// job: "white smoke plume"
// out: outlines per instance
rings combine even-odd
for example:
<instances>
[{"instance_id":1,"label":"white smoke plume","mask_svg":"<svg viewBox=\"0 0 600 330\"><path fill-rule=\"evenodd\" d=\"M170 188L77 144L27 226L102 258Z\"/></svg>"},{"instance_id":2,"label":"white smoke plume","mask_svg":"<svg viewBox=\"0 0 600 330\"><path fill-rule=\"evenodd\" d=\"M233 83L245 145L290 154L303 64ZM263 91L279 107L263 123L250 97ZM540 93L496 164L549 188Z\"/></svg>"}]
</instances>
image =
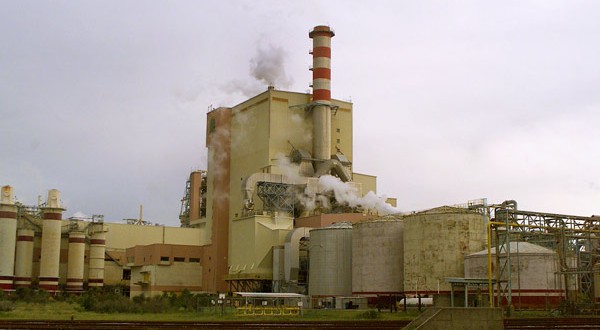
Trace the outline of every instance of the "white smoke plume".
<instances>
[{"instance_id":1,"label":"white smoke plume","mask_svg":"<svg viewBox=\"0 0 600 330\"><path fill-rule=\"evenodd\" d=\"M375 211L380 215L396 214L401 213L400 209L394 207L386 202L386 196L377 196L372 190L363 196L359 196L359 192L356 187L348 183L342 181L337 177L330 175L323 175L318 179L319 187L319 193L306 189L303 194L299 194L295 196L308 211L312 211L319 207L326 208L331 207L327 195L332 192L335 199L339 204L346 205L353 208L361 208L367 211ZM288 158L282 154L278 154L276 162L283 174L295 182L300 182L299 166L290 162Z\"/></svg>"},{"instance_id":2,"label":"white smoke plume","mask_svg":"<svg viewBox=\"0 0 600 330\"><path fill-rule=\"evenodd\" d=\"M276 155L276 159L275 164L278 166L282 173L281 174L289 178L293 182L301 182L300 168L298 165L291 162L288 157L281 153Z\"/></svg>"},{"instance_id":3,"label":"white smoke plume","mask_svg":"<svg viewBox=\"0 0 600 330\"><path fill-rule=\"evenodd\" d=\"M356 188L342 181L338 178L330 175L324 175L319 178L319 184L321 187L323 193L333 192L335 198L338 203L347 205L351 207L360 207L366 210L371 210L376 211L380 215L384 215L400 213L401 211L386 202L386 196L377 196L373 191L369 191L365 196L359 196Z\"/></svg>"},{"instance_id":4,"label":"white smoke plume","mask_svg":"<svg viewBox=\"0 0 600 330\"><path fill-rule=\"evenodd\" d=\"M226 169L230 166L227 162L228 153L223 151L229 147L228 142L230 138L230 134L229 130L221 126L217 126L214 131L210 133L211 137L209 144L208 157L208 163L213 165L207 170L212 171L215 180L225 180ZM227 200L230 196L226 193L215 193L212 199L220 201Z\"/></svg>"},{"instance_id":5,"label":"white smoke plume","mask_svg":"<svg viewBox=\"0 0 600 330\"><path fill-rule=\"evenodd\" d=\"M281 46L276 46L269 44L265 48L258 46L256 56L250 60L250 72L255 79L263 82L269 85L275 85L287 88L293 83L293 79L287 76L285 70L285 61L287 57L287 54Z\"/></svg>"},{"instance_id":6,"label":"white smoke plume","mask_svg":"<svg viewBox=\"0 0 600 330\"><path fill-rule=\"evenodd\" d=\"M293 83L293 79L286 74L285 67L285 63L288 56L287 52L280 46L275 46L269 43L265 47L259 42L256 50L256 54L249 60L250 64L249 73L254 80L249 81L244 79L235 79L228 82L221 86L222 90L228 93L239 93L246 97L251 97L256 95L265 90L266 85L272 85L281 88L289 88Z\"/></svg>"}]
</instances>

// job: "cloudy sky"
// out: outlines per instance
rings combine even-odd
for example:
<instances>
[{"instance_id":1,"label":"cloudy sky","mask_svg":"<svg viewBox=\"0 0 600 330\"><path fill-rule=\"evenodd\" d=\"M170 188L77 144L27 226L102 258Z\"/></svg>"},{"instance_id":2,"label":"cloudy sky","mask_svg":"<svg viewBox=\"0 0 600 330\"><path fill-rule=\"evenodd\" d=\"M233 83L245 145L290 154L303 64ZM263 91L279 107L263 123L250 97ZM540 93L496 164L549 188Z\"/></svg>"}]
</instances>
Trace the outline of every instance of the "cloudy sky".
<instances>
[{"instance_id":1,"label":"cloudy sky","mask_svg":"<svg viewBox=\"0 0 600 330\"><path fill-rule=\"evenodd\" d=\"M420 210L485 197L492 204L515 198L521 209L578 215L600 215L600 1L87 1L1 1L0 20L0 185L12 185L20 202L32 204L51 187L61 190L67 217L77 214L104 214L108 222L138 217L140 203L144 205L144 219L160 224L178 225L179 204L190 169L206 169L205 118L208 107L232 106L265 89L270 79L278 89L306 92L311 79L308 31L315 25L330 25L336 32L332 47L332 97L354 102L354 171L378 176L378 194L396 197L402 211ZM278 68L276 75L260 76L260 68Z\"/></svg>"}]
</instances>

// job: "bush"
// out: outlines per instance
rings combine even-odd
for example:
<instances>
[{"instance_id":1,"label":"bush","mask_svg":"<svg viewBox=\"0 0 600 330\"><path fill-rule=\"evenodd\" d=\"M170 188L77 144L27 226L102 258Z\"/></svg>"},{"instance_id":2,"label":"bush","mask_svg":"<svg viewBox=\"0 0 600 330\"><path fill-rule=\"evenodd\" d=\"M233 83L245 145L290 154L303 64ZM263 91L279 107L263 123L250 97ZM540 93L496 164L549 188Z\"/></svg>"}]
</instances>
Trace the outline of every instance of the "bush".
<instances>
[{"instance_id":1,"label":"bush","mask_svg":"<svg viewBox=\"0 0 600 330\"><path fill-rule=\"evenodd\" d=\"M144 312L151 313L162 313L171 309L168 298L164 297L154 297L145 301L143 305L142 304L142 309Z\"/></svg>"},{"instance_id":2,"label":"bush","mask_svg":"<svg viewBox=\"0 0 600 330\"><path fill-rule=\"evenodd\" d=\"M28 287L19 287L15 290L15 294L12 299L26 302L31 303L38 303L42 304L46 303L51 300L50 294L44 290L34 290Z\"/></svg>"},{"instance_id":3,"label":"bush","mask_svg":"<svg viewBox=\"0 0 600 330\"><path fill-rule=\"evenodd\" d=\"M380 317L380 315L378 311L376 310L368 310L357 315L357 318L362 319L376 319Z\"/></svg>"},{"instance_id":4,"label":"bush","mask_svg":"<svg viewBox=\"0 0 600 330\"><path fill-rule=\"evenodd\" d=\"M1 301L0 302L0 312L8 312L14 310L14 305L11 301L3 300Z\"/></svg>"},{"instance_id":5,"label":"bush","mask_svg":"<svg viewBox=\"0 0 600 330\"><path fill-rule=\"evenodd\" d=\"M197 302L198 296L191 293L188 289L184 289L181 293L177 294L178 293L171 293L168 295L166 295L172 307L178 310L192 311L196 309Z\"/></svg>"}]
</instances>

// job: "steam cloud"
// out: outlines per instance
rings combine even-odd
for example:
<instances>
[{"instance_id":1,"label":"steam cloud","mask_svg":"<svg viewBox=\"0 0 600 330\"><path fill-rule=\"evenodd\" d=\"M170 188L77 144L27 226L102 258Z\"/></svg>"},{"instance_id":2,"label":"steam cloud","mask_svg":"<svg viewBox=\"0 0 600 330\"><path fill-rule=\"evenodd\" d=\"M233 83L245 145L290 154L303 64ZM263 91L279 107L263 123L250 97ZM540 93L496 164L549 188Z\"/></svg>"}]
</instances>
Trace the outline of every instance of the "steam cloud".
<instances>
[{"instance_id":1,"label":"steam cloud","mask_svg":"<svg viewBox=\"0 0 600 330\"><path fill-rule=\"evenodd\" d=\"M287 58L287 53L282 47L269 44L266 46L259 45L256 50L256 54L250 60L250 75L255 79L251 81L235 79L225 84L222 88L226 93L240 93L246 97L251 97L261 92L265 89L265 84L277 86L280 88L288 88L293 84L293 79L287 76L285 69L285 62Z\"/></svg>"},{"instance_id":2,"label":"steam cloud","mask_svg":"<svg viewBox=\"0 0 600 330\"><path fill-rule=\"evenodd\" d=\"M385 196L377 196L373 191L369 191L365 196L359 197L357 189L347 183L343 182L337 177L329 175L324 175L319 178L319 183L323 192L333 192L337 203L346 204L351 207L361 207L366 210L375 210L380 215L396 214L401 212L400 210L385 202L386 198Z\"/></svg>"},{"instance_id":3,"label":"steam cloud","mask_svg":"<svg viewBox=\"0 0 600 330\"><path fill-rule=\"evenodd\" d=\"M290 86L293 82L293 80L285 74L285 61L287 54L283 48L269 44L266 49L260 48L262 47L257 48L257 53L255 57L250 60L251 67L250 71L253 77L259 81L272 85L276 84L286 88Z\"/></svg>"},{"instance_id":4,"label":"steam cloud","mask_svg":"<svg viewBox=\"0 0 600 330\"><path fill-rule=\"evenodd\" d=\"M305 208L310 211L315 209L319 206L329 208L329 200L326 194L332 193L338 203L347 205L353 208L360 207L368 211L375 211L380 215L396 214L401 213L400 209L394 207L386 202L386 196L378 196L372 191L361 197L357 189L350 184L342 181L337 177L330 175L324 175L319 178L320 190L318 194L307 189L302 194L298 194L295 198L300 201ZM283 174L294 182L300 182L299 166L290 162L288 158L280 153L277 158L277 163Z\"/></svg>"}]
</instances>

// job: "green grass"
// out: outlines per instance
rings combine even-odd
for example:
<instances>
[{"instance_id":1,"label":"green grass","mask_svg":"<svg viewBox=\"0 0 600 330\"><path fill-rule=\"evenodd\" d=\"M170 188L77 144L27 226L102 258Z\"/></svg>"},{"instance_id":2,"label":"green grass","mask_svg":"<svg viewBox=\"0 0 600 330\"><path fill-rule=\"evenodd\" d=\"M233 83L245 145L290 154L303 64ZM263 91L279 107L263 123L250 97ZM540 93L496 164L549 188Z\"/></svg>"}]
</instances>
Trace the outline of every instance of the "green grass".
<instances>
[{"instance_id":1,"label":"green grass","mask_svg":"<svg viewBox=\"0 0 600 330\"><path fill-rule=\"evenodd\" d=\"M287 321L300 320L312 320L316 321L325 320L352 320L369 319L364 310L304 310L302 316L237 316L234 309L224 309L222 316L220 308L206 308L199 312L175 312L152 314L153 313L133 314L117 313L107 314L84 311L78 304L66 302L53 302L42 304L16 302L14 311L0 312L0 319L21 320L68 320L72 317L77 320L146 321L238 321L242 320L271 321L283 320ZM414 319L419 313L415 311L400 312L394 313L384 312L376 314L378 320L407 320Z\"/></svg>"}]
</instances>

